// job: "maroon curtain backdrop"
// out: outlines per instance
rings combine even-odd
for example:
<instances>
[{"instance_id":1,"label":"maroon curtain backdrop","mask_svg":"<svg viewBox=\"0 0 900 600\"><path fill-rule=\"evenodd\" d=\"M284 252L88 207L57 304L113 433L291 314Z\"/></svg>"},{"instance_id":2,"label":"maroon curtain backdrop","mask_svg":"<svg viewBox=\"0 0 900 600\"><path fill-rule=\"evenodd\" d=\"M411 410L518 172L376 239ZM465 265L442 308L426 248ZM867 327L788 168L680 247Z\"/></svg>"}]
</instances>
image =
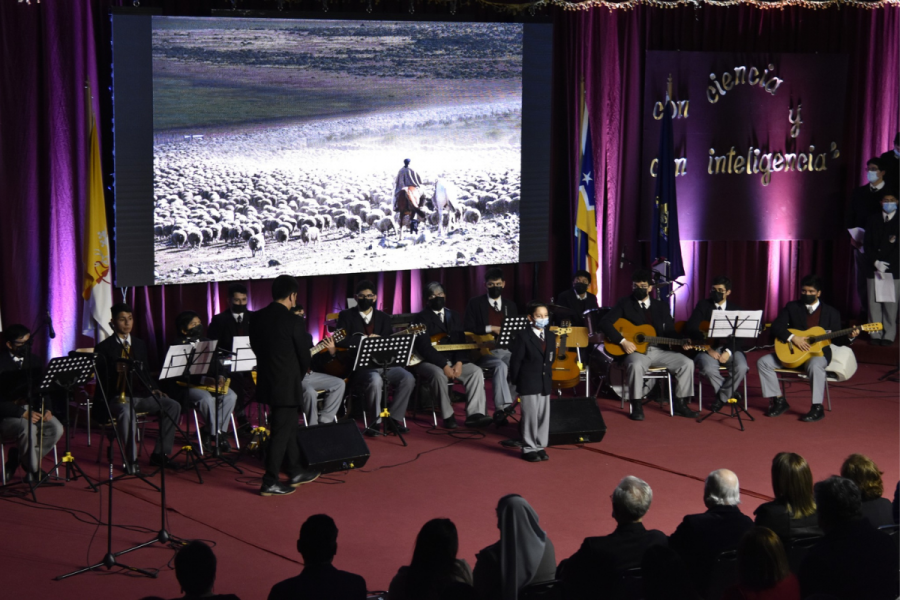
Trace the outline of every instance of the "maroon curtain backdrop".
<instances>
[{"instance_id":1,"label":"maroon curtain backdrop","mask_svg":"<svg viewBox=\"0 0 900 600\"><path fill-rule=\"evenodd\" d=\"M662 9L640 6L632 10L597 9L557 13L557 36L565 36L564 55L556 59L570 81L565 92L568 174L561 197L574 197L578 166L571 158L578 152L578 81L584 77L591 117L598 200L598 232L601 237L601 304L610 304L630 290L631 265L618 269L622 250L638 264L649 259L649 244L638 244L639 219L649 219L638 208L642 126L641 107L645 50L780 52L837 52L849 54L848 93L843 150L847 167L843 190L848 198L853 187L864 184L864 161L891 148L898 125L900 77L900 8L813 10L795 7L767 11L745 6L721 7ZM706 295L711 277L727 273L735 282L735 295L743 306L765 308L767 319L773 319L780 306L797 295L799 278L812 271L826 277L828 301L844 311L856 310L849 241L846 234L839 239L768 242L683 242L686 286L677 293L676 318L685 318L696 302ZM832 216L842 221L843 213Z\"/></svg>"},{"instance_id":2,"label":"maroon curtain backdrop","mask_svg":"<svg viewBox=\"0 0 900 600\"><path fill-rule=\"evenodd\" d=\"M618 257L625 245L634 260L646 253L636 242L640 122L644 50L846 51L851 59L844 150L849 168L845 192L862 183L862 164L870 155L886 151L897 128L900 8L823 10L704 6L700 8L566 11L555 10L555 48L552 187L550 202L551 254L547 263L504 266L508 286L521 304L536 296L548 298L566 287L570 278L575 186L577 175L579 85L583 77L589 93L598 195L598 229L601 233L601 292L604 305L628 291L629 268L618 270ZM111 172L111 120L109 96L109 6L122 4L120 0L75 0L27 5L13 1L0 3L0 217L4 226L0 238L0 315L3 323L30 323L47 309L53 314L58 335L48 350L52 356L92 342L79 334L82 307L80 298L82 230L86 197L87 139L83 87L86 80L93 84L103 130L104 173ZM845 239L770 243L765 242L693 243L684 247L688 284L678 295L679 316L705 293L708 277L723 271L734 276L742 305L766 307L769 319L783 302L794 295L801 274L814 270L831 277L829 295L837 306L848 309L851 299L849 248ZM418 310L422 284L435 278L446 282L450 307L462 309L467 298L482 292L483 267L388 273L353 274L303 279L300 301L307 307L314 335L321 332L325 314L341 307L356 281L368 276L377 283L382 308L392 313ZM126 290L139 318L137 332L161 352L170 334L175 314L189 307L208 317L225 307L227 282ZM250 282L251 304L257 308L269 302L269 281ZM172 4L172 14L190 3Z\"/></svg>"}]
</instances>

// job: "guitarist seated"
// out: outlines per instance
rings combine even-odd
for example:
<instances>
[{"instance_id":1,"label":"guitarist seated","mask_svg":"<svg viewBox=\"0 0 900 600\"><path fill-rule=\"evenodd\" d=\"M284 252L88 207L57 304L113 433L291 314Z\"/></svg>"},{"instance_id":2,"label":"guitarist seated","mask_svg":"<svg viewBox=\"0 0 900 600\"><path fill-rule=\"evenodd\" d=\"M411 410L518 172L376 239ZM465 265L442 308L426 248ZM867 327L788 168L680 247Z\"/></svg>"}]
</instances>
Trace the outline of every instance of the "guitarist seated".
<instances>
[{"instance_id":1,"label":"guitarist seated","mask_svg":"<svg viewBox=\"0 0 900 600\"><path fill-rule=\"evenodd\" d=\"M356 284L355 291L357 306L340 312L337 321L337 329L345 329L347 336L336 345L343 348L358 347L360 337L389 337L393 332L390 317L385 313L374 308L377 302L377 287L372 281L364 280ZM369 436L380 436L376 426L381 420L383 382L380 369L360 369L353 373L351 380L351 388L354 392L363 396L370 416L365 434ZM415 383L415 377L402 366L387 369L388 384L394 387L393 401L391 407L392 418L401 434L408 431L402 423ZM346 353L351 360L353 353Z\"/></svg>"},{"instance_id":2,"label":"guitarist seated","mask_svg":"<svg viewBox=\"0 0 900 600\"><path fill-rule=\"evenodd\" d=\"M424 295L427 307L416 315L413 320L427 327L426 334L416 338L414 350L424 360L413 368L422 379L422 383L429 391L432 398L439 398L444 429L458 429L450 399L448 383L455 380L461 382L466 390L466 427L482 427L490 424L493 420L485 415L486 407L483 372L479 366L470 363L467 351L440 352L431 343L431 337L444 333L451 344L465 343L465 333L463 329L463 321L459 314L445 307L446 295L440 282L431 282L425 287Z\"/></svg>"},{"instance_id":3,"label":"guitarist seated","mask_svg":"<svg viewBox=\"0 0 900 600\"><path fill-rule=\"evenodd\" d=\"M311 369L303 379L301 383L303 398L301 409L306 418L307 426L333 422L344 396L345 388L345 383L343 379L322 372L323 367L336 355L336 344L330 336L326 336L320 343L327 352L321 351L311 356ZM305 320L305 309L300 305L296 305L290 312ZM319 389L324 391L322 411L317 410ZM319 349L314 345L310 352L315 352Z\"/></svg>"},{"instance_id":4,"label":"guitarist seated","mask_svg":"<svg viewBox=\"0 0 900 600\"><path fill-rule=\"evenodd\" d=\"M722 408L730 397L737 397L740 386L749 370L745 355L742 351L743 343L741 339L734 340L735 356L731 354L732 336L724 339L708 340L711 346L709 350L697 354L694 358L694 362L701 375L707 379L716 391L716 399L711 408L716 413ZM701 330L701 323L705 323L707 328L715 310L742 310L730 300L732 281L726 276L717 276L713 280L710 298L699 300L686 325L684 333L694 341L703 343L707 332ZM728 368L723 378L720 366Z\"/></svg>"},{"instance_id":5,"label":"guitarist seated","mask_svg":"<svg viewBox=\"0 0 900 600\"><path fill-rule=\"evenodd\" d=\"M822 327L826 332L839 330L841 321L839 312L833 307L826 305L820 301L822 282L817 275L808 275L800 281L800 300L788 302L772 324L772 330L778 341L791 344L802 353L810 350L809 337L794 335L789 329L804 331L813 327ZM799 419L805 422L820 421L825 415L822 405L826 374L825 369L831 359L831 349L826 345L823 349L823 356L811 356L801 366L806 372L812 387L812 408ZM769 407L764 416L775 417L781 415L789 408L779 386L775 369L783 366L774 353L759 358L757 364L763 397L770 399ZM855 327L850 330L849 335L833 339L832 343L839 345L848 345L859 335L859 329Z\"/></svg>"},{"instance_id":6,"label":"guitarist seated","mask_svg":"<svg viewBox=\"0 0 900 600\"><path fill-rule=\"evenodd\" d=\"M675 415L694 419L700 414L689 409L686 404L693 395L693 363L687 356L651 345L647 347L646 355L636 352L637 346L622 335L614 326L619 319L624 319L635 325L651 325L658 335L676 335L674 321L665 302L650 298L653 288L651 272L639 268L633 275L633 293L619 300L600 322L600 326L609 342L620 345L626 355L623 359L631 408L630 419L638 421L643 421L642 400L652 388L652 383L645 385L644 374L652 367L664 367L676 377L677 385L674 396L673 411ZM685 340L685 347L690 347L689 340Z\"/></svg>"}]
</instances>

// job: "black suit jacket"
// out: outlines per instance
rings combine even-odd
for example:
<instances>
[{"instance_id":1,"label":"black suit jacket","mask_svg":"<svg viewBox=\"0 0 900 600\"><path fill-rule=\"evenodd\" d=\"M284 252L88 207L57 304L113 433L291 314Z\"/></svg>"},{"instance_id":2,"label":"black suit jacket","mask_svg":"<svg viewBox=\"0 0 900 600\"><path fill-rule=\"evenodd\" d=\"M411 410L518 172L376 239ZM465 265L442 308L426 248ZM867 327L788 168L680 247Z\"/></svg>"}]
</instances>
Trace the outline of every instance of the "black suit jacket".
<instances>
[{"instance_id":1,"label":"black suit jacket","mask_svg":"<svg viewBox=\"0 0 900 600\"><path fill-rule=\"evenodd\" d=\"M489 315L494 310L490 303L490 298L486 294L471 299L468 303L464 315L464 330L479 335L486 335L486 327L490 324ZM515 303L506 297L501 297L502 306L501 311L505 317L513 317L518 316L518 311Z\"/></svg>"},{"instance_id":2,"label":"black suit jacket","mask_svg":"<svg viewBox=\"0 0 900 600\"><path fill-rule=\"evenodd\" d=\"M646 549L655 545L668 546L668 538L663 532L656 530L646 530L642 523L618 524L613 533L603 536L585 538L579 550L566 561L560 573L563 582L564 598L568 600L608 597L614 597L622 570L640 567Z\"/></svg>"},{"instance_id":3,"label":"black suit jacket","mask_svg":"<svg viewBox=\"0 0 900 600\"><path fill-rule=\"evenodd\" d=\"M826 534L820 542L811 549L801 564L798 575L803 598L816 593L824 593L845 600L865 599L870 600L892 600L898 597L898 548L896 542L884 533L877 530L866 519L859 519L843 524Z\"/></svg>"},{"instance_id":4,"label":"black suit jacket","mask_svg":"<svg viewBox=\"0 0 900 600\"><path fill-rule=\"evenodd\" d=\"M608 340L614 343L620 343L623 337L614 327L614 323L622 317L635 325L643 325L648 324L645 315L638 302L630 295L620 299L616 304L603 318L600 322L600 327ZM683 336L675 333L675 324L666 303L655 299L650 299L650 309L653 319L653 325L658 336L679 338Z\"/></svg>"},{"instance_id":5,"label":"black suit jacket","mask_svg":"<svg viewBox=\"0 0 900 600\"><path fill-rule=\"evenodd\" d=\"M268 595L268 600L365 600L367 592L365 580L362 576L337 569L332 564L312 564L306 566L300 575L275 584Z\"/></svg>"},{"instance_id":6,"label":"black suit jacket","mask_svg":"<svg viewBox=\"0 0 900 600\"><path fill-rule=\"evenodd\" d=\"M546 342L546 351L542 350L541 342L531 326L517 332L512 344L512 350L508 374L509 380L515 384L519 395L549 395L552 390L552 364L555 357L556 345L556 334L545 327L544 334Z\"/></svg>"},{"instance_id":7,"label":"black suit jacket","mask_svg":"<svg viewBox=\"0 0 900 600\"><path fill-rule=\"evenodd\" d=\"M776 533L786 546L792 539L814 536L821 536L823 532L818 525L818 519L816 514L796 519L792 518L785 505L776 500L760 505L754 512L756 525L769 528Z\"/></svg>"},{"instance_id":8,"label":"black suit jacket","mask_svg":"<svg viewBox=\"0 0 900 600\"><path fill-rule=\"evenodd\" d=\"M436 313L430 309L426 309L416 314L413 318L413 323L426 325L427 330L425 334L417 336L414 347L415 350L424 360L438 367L443 368L449 360L453 365L457 362L470 363L470 351L439 352L431 345L430 338L435 335L444 333L449 335L443 342L455 344L466 342L462 319L458 313L444 307L444 321L442 322Z\"/></svg>"},{"instance_id":9,"label":"black suit jacket","mask_svg":"<svg viewBox=\"0 0 900 600\"><path fill-rule=\"evenodd\" d=\"M847 228L861 227L866 228L870 216L881 212L881 198L888 193L889 189L887 185L882 186L879 190L873 190L869 184L855 188L851 196L846 223Z\"/></svg>"},{"instance_id":10,"label":"black suit jacket","mask_svg":"<svg viewBox=\"0 0 900 600\"><path fill-rule=\"evenodd\" d=\"M573 288L569 288L559 294L555 301L556 304L567 307L573 311L573 315L554 315L554 323L558 324L563 320L570 320L573 326L583 327L587 325L583 313L586 310L598 308L598 302L596 296L588 292L584 301L579 299Z\"/></svg>"},{"instance_id":11,"label":"black suit jacket","mask_svg":"<svg viewBox=\"0 0 900 600\"><path fill-rule=\"evenodd\" d=\"M872 215L867 222L865 231L864 252L867 268L866 276L874 279L875 267L874 262L878 260L889 263L887 271L897 278L900 273L900 214L896 214L890 221L884 222L883 213L879 210L876 214Z\"/></svg>"},{"instance_id":12,"label":"black suit jacket","mask_svg":"<svg viewBox=\"0 0 900 600\"><path fill-rule=\"evenodd\" d=\"M880 158L885 169L885 174L884 179L885 183L885 187L891 190L896 190L900 184L900 160L892 150L888 150L881 155Z\"/></svg>"},{"instance_id":13,"label":"black suit jacket","mask_svg":"<svg viewBox=\"0 0 900 600\"><path fill-rule=\"evenodd\" d=\"M737 506L714 506L704 513L686 516L669 538L669 545L682 556L698 590L705 590L708 580L708 576L717 555L724 551L736 549L744 533L753 526L753 521L741 512Z\"/></svg>"},{"instance_id":14,"label":"black suit jacket","mask_svg":"<svg viewBox=\"0 0 900 600\"><path fill-rule=\"evenodd\" d=\"M704 335L700 330L700 324L705 321L709 322L715 309L715 303L709 299L705 298L700 300L697 304L686 324L684 330L684 334L691 339L699 342L704 341ZM709 341L711 345L731 349L732 344L731 340L732 336L728 337ZM748 338L737 338L735 342L735 347L737 351L742 351L747 347L747 343L753 341ZM736 310L743 310L739 306L730 301L726 303L725 310L731 311Z\"/></svg>"},{"instance_id":15,"label":"black suit jacket","mask_svg":"<svg viewBox=\"0 0 900 600\"><path fill-rule=\"evenodd\" d=\"M337 346L346 348L358 346L361 335L365 336L365 323L358 309L354 307L340 312L337 321L337 329L342 329L346 330L347 334L346 338L337 343ZM381 311L373 309L373 314L371 322L373 326L373 333L381 337L388 337L393 334L393 329L390 316Z\"/></svg>"},{"instance_id":16,"label":"black suit jacket","mask_svg":"<svg viewBox=\"0 0 900 600\"><path fill-rule=\"evenodd\" d=\"M284 305L274 302L261 310L255 312L250 337L251 347L257 357L258 393L270 406L277 407L300 406L302 401L302 381L311 366L310 349L312 345L312 337L307 333L305 319L292 314Z\"/></svg>"},{"instance_id":17,"label":"black suit jacket","mask_svg":"<svg viewBox=\"0 0 900 600\"><path fill-rule=\"evenodd\" d=\"M0 419L22 416L25 412L23 407L15 403L18 399L27 397L27 391L28 379L25 373L24 364L14 360L6 347L0 349L0 375L0 384ZM38 356L32 353L30 360L30 368L32 380L33 390L36 393L40 384L42 373L42 362Z\"/></svg>"},{"instance_id":18,"label":"black suit jacket","mask_svg":"<svg viewBox=\"0 0 900 600\"><path fill-rule=\"evenodd\" d=\"M214 316L211 321L207 330L207 335L209 339L218 341L218 347L231 351L233 348L233 338L236 336L245 336L249 334L249 328L253 313L248 310L243 313L243 322L239 325L236 321L231 310L227 310Z\"/></svg>"},{"instance_id":19,"label":"black suit jacket","mask_svg":"<svg viewBox=\"0 0 900 600\"><path fill-rule=\"evenodd\" d=\"M118 337L115 333L95 346L94 351L99 357L97 361L98 371L108 398L111 402L117 393L118 375L116 363L122 356L122 346ZM145 342L131 334L130 356L132 360L143 365L150 388L145 385L142 378L130 373L132 387L135 397L149 396L154 391L160 389L156 377L149 372L147 347ZM138 368L135 363L134 369Z\"/></svg>"},{"instance_id":20,"label":"black suit jacket","mask_svg":"<svg viewBox=\"0 0 900 600\"><path fill-rule=\"evenodd\" d=\"M786 342L791 335L789 329L806 330L809 313L805 304L797 300L788 303L779 313L771 327L773 333L779 341ZM827 332L841 330L841 325L840 313L835 308L825 304L820 299L820 318L819 325ZM847 336L842 336L831 340L832 344L845 345L851 343ZM826 359L830 364L831 356L831 349L827 346L822 350Z\"/></svg>"}]
</instances>

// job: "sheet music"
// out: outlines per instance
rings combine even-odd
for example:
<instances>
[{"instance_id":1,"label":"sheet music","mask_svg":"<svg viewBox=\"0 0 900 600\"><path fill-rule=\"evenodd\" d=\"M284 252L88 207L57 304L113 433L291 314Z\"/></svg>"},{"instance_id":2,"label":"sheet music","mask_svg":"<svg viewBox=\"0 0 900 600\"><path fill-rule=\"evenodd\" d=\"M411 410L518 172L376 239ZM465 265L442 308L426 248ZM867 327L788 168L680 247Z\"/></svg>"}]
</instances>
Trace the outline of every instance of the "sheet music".
<instances>
[{"instance_id":1,"label":"sheet music","mask_svg":"<svg viewBox=\"0 0 900 600\"><path fill-rule=\"evenodd\" d=\"M892 303L896 302L894 279L892 273L882 273L876 270L874 278L875 298L876 302Z\"/></svg>"},{"instance_id":2,"label":"sheet music","mask_svg":"<svg viewBox=\"0 0 900 600\"><path fill-rule=\"evenodd\" d=\"M739 338L757 338L762 324L762 310L751 311L739 310L714 310L710 322L708 337L713 339L726 338L733 334ZM737 330L732 327L736 322Z\"/></svg>"},{"instance_id":3,"label":"sheet music","mask_svg":"<svg viewBox=\"0 0 900 600\"><path fill-rule=\"evenodd\" d=\"M182 376L188 363L188 358L194 348L189 344L170 346L168 350L161 369L159 379L167 379Z\"/></svg>"},{"instance_id":4,"label":"sheet music","mask_svg":"<svg viewBox=\"0 0 900 600\"><path fill-rule=\"evenodd\" d=\"M257 359L252 349L251 349L249 336L235 336L233 339L233 348L234 356L232 359L232 364L231 371L236 372L253 371L257 365Z\"/></svg>"}]
</instances>

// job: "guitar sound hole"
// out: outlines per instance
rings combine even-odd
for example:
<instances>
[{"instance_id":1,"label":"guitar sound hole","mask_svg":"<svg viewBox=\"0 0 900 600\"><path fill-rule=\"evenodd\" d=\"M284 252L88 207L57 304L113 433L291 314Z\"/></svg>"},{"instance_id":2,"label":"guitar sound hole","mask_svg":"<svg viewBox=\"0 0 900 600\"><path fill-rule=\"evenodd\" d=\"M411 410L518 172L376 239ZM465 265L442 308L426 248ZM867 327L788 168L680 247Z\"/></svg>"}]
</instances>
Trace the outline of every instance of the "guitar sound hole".
<instances>
[{"instance_id":1,"label":"guitar sound hole","mask_svg":"<svg viewBox=\"0 0 900 600\"><path fill-rule=\"evenodd\" d=\"M635 337L635 343L639 344L643 344L645 340L645 338L644 334L637 334Z\"/></svg>"}]
</instances>

